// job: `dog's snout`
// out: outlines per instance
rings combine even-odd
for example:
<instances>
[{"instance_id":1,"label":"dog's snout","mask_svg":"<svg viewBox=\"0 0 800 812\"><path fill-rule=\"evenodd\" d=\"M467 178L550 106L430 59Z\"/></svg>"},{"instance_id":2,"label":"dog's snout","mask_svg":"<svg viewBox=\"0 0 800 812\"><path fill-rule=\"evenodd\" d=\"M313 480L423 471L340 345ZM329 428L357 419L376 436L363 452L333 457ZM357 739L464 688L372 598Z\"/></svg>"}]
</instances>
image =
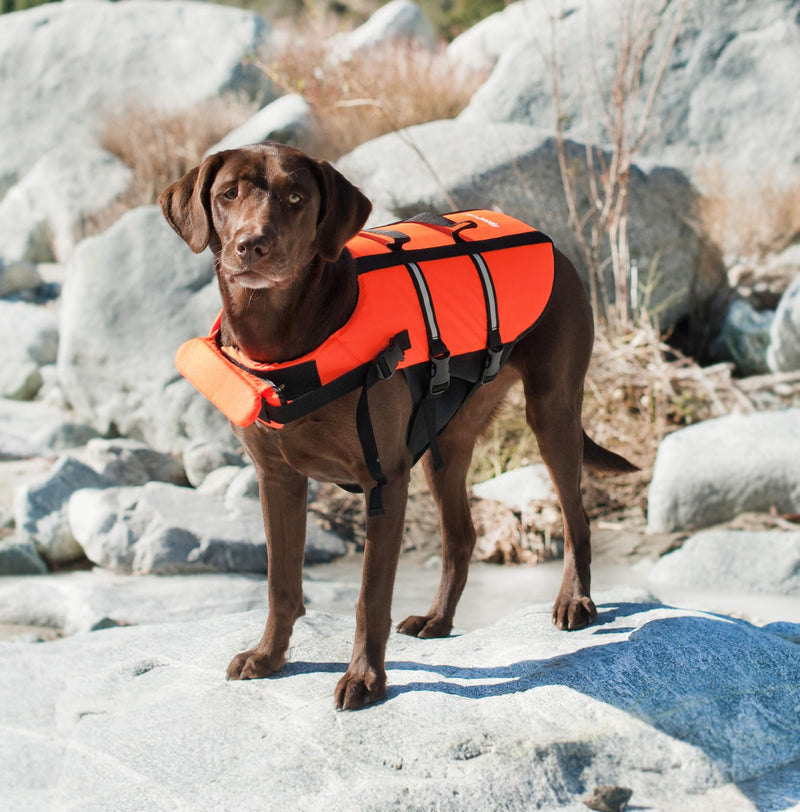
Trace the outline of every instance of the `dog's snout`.
<instances>
[{"instance_id":1,"label":"dog's snout","mask_svg":"<svg viewBox=\"0 0 800 812\"><path fill-rule=\"evenodd\" d=\"M248 263L255 262L268 255L271 249L271 241L267 235L263 234L254 234L248 233L239 236L235 244L235 251L238 257L243 261Z\"/></svg>"}]
</instances>

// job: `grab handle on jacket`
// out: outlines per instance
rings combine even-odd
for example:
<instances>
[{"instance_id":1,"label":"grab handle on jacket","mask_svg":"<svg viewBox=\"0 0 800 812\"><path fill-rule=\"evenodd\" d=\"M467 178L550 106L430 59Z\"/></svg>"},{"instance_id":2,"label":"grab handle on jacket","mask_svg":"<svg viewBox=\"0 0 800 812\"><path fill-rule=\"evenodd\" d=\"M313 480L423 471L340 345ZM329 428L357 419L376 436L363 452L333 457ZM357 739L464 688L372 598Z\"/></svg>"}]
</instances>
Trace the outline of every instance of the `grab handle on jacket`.
<instances>
[{"instance_id":1,"label":"grab handle on jacket","mask_svg":"<svg viewBox=\"0 0 800 812\"><path fill-rule=\"evenodd\" d=\"M442 215L431 212L423 212L409 219L407 222L418 223L430 226L439 230L445 230L456 241L461 240L460 233L464 230L477 227L477 223L471 220L466 220L462 222L455 222Z\"/></svg>"},{"instance_id":2,"label":"grab handle on jacket","mask_svg":"<svg viewBox=\"0 0 800 812\"><path fill-rule=\"evenodd\" d=\"M460 233L464 230L477 227L477 223L471 220L466 220L462 222L455 222L442 215L429 212L424 212L404 222L425 225L447 234L454 242L461 241ZM391 251L401 251L404 245L412 239L404 232L390 228L369 228L360 233L373 238L386 237L393 241L385 244Z\"/></svg>"},{"instance_id":3,"label":"grab handle on jacket","mask_svg":"<svg viewBox=\"0 0 800 812\"><path fill-rule=\"evenodd\" d=\"M373 228L362 231L361 233L367 236L372 237L378 235L392 239L392 242L386 244L389 249L393 251L402 250L402 246L411 239L408 235L402 232L386 228Z\"/></svg>"}]
</instances>

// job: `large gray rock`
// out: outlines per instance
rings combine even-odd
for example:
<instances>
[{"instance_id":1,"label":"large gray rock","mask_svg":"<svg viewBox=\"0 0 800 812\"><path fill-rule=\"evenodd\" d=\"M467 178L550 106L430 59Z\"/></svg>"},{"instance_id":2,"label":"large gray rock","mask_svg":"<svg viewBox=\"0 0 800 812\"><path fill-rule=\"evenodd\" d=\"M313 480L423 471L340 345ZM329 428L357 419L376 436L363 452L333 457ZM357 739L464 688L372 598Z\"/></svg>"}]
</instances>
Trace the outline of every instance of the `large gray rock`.
<instances>
[{"instance_id":1,"label":"large gray rock","mask_svg":"<svg viewBox=\"0 0 800 812\"><path fill-rule=\"evenodd\" d=\"M57 147L44 154L0 202L0 254L7 265L35 262L68 261L78 239L82 238L86 220L104 210L129 187L132 179L132 170L111 154L95 146L74 145Z\"/></svg>"},{"instance_id":2,"label":"large gray rock","mask_svg":"<svg viewBox=\"0 0 800 812\"><path fill-rule=\"evenodd\" d=\"M89 441L84 449L75 453L78 459L90 466L110 484L121 486L130 486L143 485L150 481L166 482L185 486L187 479L182 465L174 456L158 452L141 442L125 438L113 439L94 438Z\"/></svg>"},{"instance_id":3,"label":"large gray rock","mask_svg":"<svg viewBox=\"0 0 800 812\"><path fill-rule=\"evenodd\" d=\"M260 637L264 611L180 623L109 629L37 647L14 642L0 646L0 718L6 732L0 744L4 774L4 801L13 808L57 809L69 804L87 810L118 809L161 809L188 804L194 809L263 809L265 797L274 809L379 810L586 810L581 802L598 784L632 786L636 806L689 811L764 808L767 797L799 798L800 782L791 767L800 757L799 701L800 647L742 622L703 613L626 602L611 596L600 608L601 625L565 635L552 628L549 605L529 608L490 627L443 640L422 640L393 634L388 643L389 694L386 701L361 713L336 713L331 692L351 653L352 620L312 613L297 622L289 663L277 679L227 683L223 673L231 656Z\"/></svg>"},{"instance_id":4,"label":"large gray rock","mask_svg":"<svg viewBox=\"0 0 800 812\"><path fill-rule=\"evenodd\" d=\"M800 594L800 532L723 530L706 530L691 536L681 548L659 559L650 571L650 577L654 582L671 584L689 588L742 593L771 593L787 595Z\"/></svg>"},{"instance_id":5,"label":"large gray rock","mask_svg":"<svg viewBox=\"0 0 800 812\"><path fill-rule=\"evenodd\" d=\"M554 239L556 245L581 268L581 254L568 226L569 214L558 165L555 139L546 131L521 124L494 123L483 120L454 120L419 125L363 144L337 162L337 167L369 196L379 212L392 212L398 219L427 210L440 212L472 208L496 208L540 228ZM631 170L628 226L631 258L637 263L642 282L639 297L665 328L692 311L699 303L715 294L726 283L721 268L709 262L696 231L687 223L686 214L694 205L696 195L685 177L676 171L661 169L645 174L635 167ZM575 143L567 143L568 159L579 179L586 164L585 148ZM589 206L588 189L584 181L578 190L578 208L581 213ZM613 284L606 278L607 296L613 301Z\"/></svg>"},{"instance_id":6,"label":"large gray rock","mask_svg":"<svg viewBox=\"0 0 800 812\"><path fill-rule=\"evenodd\" d=\"M767 353L767 360L770 368L775 372L800 370L800 275L790 285L782 297L780 301L770 328L770 341Z\"/></svg>"},{"instance_id":7,"label":"large gray rock","mask_svg":"<svg viewBox=\"0 0 800 812\"><path fill-rule=\"evenodd\" d=\"M72 531L89 559L94 563L117 572L168 574L223 571L265 572L267 563L262 520L257 505L234 514L217 500L190 489L162 483L150 483L140 488L114 488L106 490L83 490L72 496L69 506L69 521Z\"/></svg>"},{"instance_id":8,"label":"large gray rock","mask_svg":"<svg viewBox=\"0 0 800 812\"><path fill-rule=\"evenodd\" d=\"M431 48L435 45L436 39L433 27L422 8L412 0L392 0L374 12L366 22L351 32L343 35L334 41L332 51L342 57L347 58L359 53L395 44L411 43L420 46Z\"/></svg>"},{"instance_id":9,"label":"large gray rock","mask_svg":"<svg viewBox=\"0 0 800 812\"><path fill-rule=\"evenodd\" d=\"M67 505L73 493L84 488L103 488L109 484L95 470L71 457L63 455L45 476L33 482L23 484L15 493L14 502L15 519L17 532L21 539L32 542L43 556L49 561L56 564L67 563L83 557L83 550L74 537L67 520Z\"/></svg>"},{"instance_id":10,"label":"large gray rock","mask_svg":"<svg viewBox=\"0 0 800 812\"><path fill-rule=\"evenodd\" d=\"M484 71L492 69L504 53L518 44L521 39L534 36L538 31L539 39L536 49L543 50L548 43L548 38L556 13L560 12L561 19L566 20L577 11L581 4L579 0L560 3L557 11L548 3L521 0L508 5L501 11L488 16L456 37L448 46L447 53L453 62L468 69Z\"/></svg>"},{"instance_id":11,"label":"large gray rock","mask_svg":"<svg viewBox=\"0 0 800 812\"><path fill-rule=\"evenodd\" d=\"M780 513L800 513L800 408L779 412L764 412L747 415L731 415L702 422L668 435L659 446L648 496L648 530L652 532L670 532L697 529L726 521L743 512L776 510Z\"/></svg>"},{"instance_id":12,"label":"large gray rock","mask_svg":"<svg viewBox=\"0 0 800 812\"><path fill-rule=\"evenodd\" d=\"M64 288L61 310L61 339L57 364L63 390L76 413L103 433L114 431L138 439L163 452L179 451L187 438L234 442L226 419L176 371L173 359L180 344L191 337L207 334L221 303L210 253L195 256L168 225L157 206L136 209L126 214L104 234L84 240L76 250Z\"/></svg>"},{"instance_id":13,"label":"large gray rock","mask_svg":"<svg viewBox=\"0 0 800 812\"><path fill-rule=\"evenodd\" d=\"M135 1L123 3L57 3L3 16L0 32L0 135L0 195L22 178L38 159L57 146L71 148L95 143L104 120L132 101L144 101L162 110L182 110L225 91L244 92L267 101L272 95L267 77L253 66L246 68L246 57L268 45L270 27L258 14L213 4L189 2L153 3Z\"/></svg>"},{"instance_id":14,"label":"large gray rock","mask_svg":"<svg viewBox=\"0 0 800 812\"><path fill-rule=\"evenodd\" d=\"M37 457L68 448L84 445L92 436L96 436L97 432L77 419L74 413L62 408L36 401L23 403L18 401L0 398L0 461Z\"/></svg>"},{"instance_id":15,"label":"large gray rock","mask_svg":"<svg viewBox=\"0 0 800 812\"><path fill-rule=\"evenodd\" d=\"M58 346L58 316L54 310L22 302L0 301L0 322L6 335L15 337L13 342L0 342L0 397L22 400L30 400L38 393L43 381L39 367L55 363Z\"/></svg>"},{"instance_id":16,"label":"large gray rock","mask_svg":"<svg viewBox=\"0 0 800 812\"><path fill-rule=\"evenodd\" d=\"M167 574L214 572L266 572L267 561L262 514L258 501L246 499L232 505L208 494L168 484L151 482L140 488L87 489L75 493L69 501L68 516L70 529L92 563L119 572ZM328 560L347 551L343 541L309 521L306 556L309 561Z\"/></svg>"},{"instance_id":17,"label":"large gray rock","mask_svg":"<svg viewBox=\"0 0 800 812\"><path fill-rule=\"evenodd\" d=\"M713 3L690 3L674 50L669 59L641 155L686 171L697 182L704 179L701 170L712 162L729 174L764 173L765 160L781 179L800 164L800 143L794 135L800 127L800 99L793 89L800 66L800 28L792 4L765 0L723 0ZM556 122L550 61L555 48L561 61L562 120L567 136L582 141L589 130L600 143L608 143L611 135L603 133L607 112L594 88L602 88L608 106L622 28L628 16L620 11L620 0L600 0L590 3L568 2L561 8L531 0L513 5L477 25L449 47L450 56L477 67L497 62L492 74L461 115L476 123L487 120L525 122L553 129ZM635 107L637 114L642 110L680 4L667 3L656 21L654 41L643 62L641 81L643 90Z\"/></svg>"},{"instance_id":18,"label":"large gray rock","mask_svg":"<svg viewBox=\"0 0 800 812\"><path fill-rule=\"evenodd\" d=\"M299 94L287 94L264 107L246 122L229 133L225 137L206 152L206 156L225 150L237 148L270 140L292 145L302 149L308 149L315 131L311 108L307 101Z\"/></svg>"},{"instance_id":19,"label":"large gray rock","mask_svg":"<svg viewBox=\"0 0 800 812\"><path fill-rule=\"evenodd\" d=\"M197 441L187 445L183 452L182 457L187 479L192 486L197 487L201 485L209 474L218 469L231 466L243 467L245 463L240 455L230 450L229 446L221 442L211 441Z\"/></svg>"},{"instance_id":20,"label":"large gray rock","mask_svg":"<svg viewBox=\"0 0 800 812\"><path fill-rule=\"evenodd\" d=\"M14 507L16 527L22 539L34 543L47 560L56 563L66 563L83 557L84 551L73 534L68 517L68 504L74 493L86 489L103 489L121 485L140 485L153 480L185 484L186 480L181 464L173 457L157 452L136 441L126 439L114 440L91 438L86 447L61 456L46 474L17 488L14 497Z\"/></svg>"}]
</instances>

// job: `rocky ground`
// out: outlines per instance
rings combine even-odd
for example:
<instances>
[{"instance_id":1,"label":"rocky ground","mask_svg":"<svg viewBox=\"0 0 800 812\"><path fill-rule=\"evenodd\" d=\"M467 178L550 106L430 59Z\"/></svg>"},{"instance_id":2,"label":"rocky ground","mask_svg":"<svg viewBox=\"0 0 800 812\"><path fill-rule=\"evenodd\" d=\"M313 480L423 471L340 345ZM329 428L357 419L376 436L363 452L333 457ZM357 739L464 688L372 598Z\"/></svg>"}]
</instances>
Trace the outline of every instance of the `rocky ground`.
<instances>
[{"instance_id":1,"label":"rocky ground","mask_svg":"<svg viewBox=\"0 0 800 812\"><path fill-rule=\"evenodd\" d=\"M206 333L220 305L211 257L191 255L153 206L136 207L103 232L84 240L85 224L117 207L132 185L132 170L98 143L107 116L139 96L177 112L233 91L261 110L222 146L275 138L303 145L319 125L311 106L297 95L282 96L251 58L257 52L265 63L287 43L258 14L202 3L62 3L0 17L0 253L0 517L0 781L3 804L14 810L203 809L577 809L602 786L632 789L631 808L702 810L800 809L800 257L796 223L764 190L792 182L798 161L800 25L792 4L771 0L689 5L655 105L653 130L630 172L628 237L632 266L650 275L633 304L649 308L644 329L626 341L636 367L621 374L622 349L597 337L606 366L589 374L585 419L596 439L627 454L645 469L627 481L584 481L594 532L593 592L600 612L597 624L575 633L557 633L549 619L561 569L560 520L552 491L532 453L513 453L513 471L473 488L473 511L481 539L452 637L427 642L392 634L388 654L391 689L385 701L355 714L333 711L332 689L349 659L360 576L360 501L329 487L312 486L305 586L308 615L298 622L287 667L274 679L230 684L223 679L229 658L258 639L266 611L265 557L254 473L235 446L224 420L173 368L173 353L183 340ZM546 229L562 249L581 260L558 163L564 157L580 179L591 172L585 133L603 122L580 104L587 63L565 73L560 120L567 140L560 156L552 76L546 69L543 4L522 1L476 26L447 48L453 71L484 70L489 77L462 114L366 142L336 164L374 200L374 225L430 209L496 207ZM426 608L438 581L436 512L415 478L392 612L397 620ZM777 221L779 241L711 246L693 215L708 198L711 163L727 178L744 177L757 214ZM619 19L614 0L602 0L593 21L585 4L567 2L558 35L564 55L595 54L593 84L612 79ZM394 0L362 30L331 41L319 67L414 37L419 48L434 49L430 26L413 2ZM669 3L640 69L646 87L661 70L659 57L678 5ZM618 413L638 428L623 435L608 419ZM720 363L703 370L676 347ZM613 284L602 278L600 298L613 298Z\"/></svg>"}]
</instances>

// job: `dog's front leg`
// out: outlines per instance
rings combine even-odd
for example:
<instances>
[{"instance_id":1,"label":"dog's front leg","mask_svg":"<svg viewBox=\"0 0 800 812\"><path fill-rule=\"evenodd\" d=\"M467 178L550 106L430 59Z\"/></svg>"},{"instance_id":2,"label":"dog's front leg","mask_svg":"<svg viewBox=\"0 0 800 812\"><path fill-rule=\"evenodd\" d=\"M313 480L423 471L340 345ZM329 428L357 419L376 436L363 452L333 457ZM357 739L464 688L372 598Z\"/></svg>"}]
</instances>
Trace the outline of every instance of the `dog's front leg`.
<instances>
[{"instance_id":1,"label":"dog's front leg","mask_svg":"<svg viewBox=\"0 0 800 812\"><path fill-rule=\"evenodd\" d=\"M307 499L307 478L284 463L273 461L268 470L259 469L259 487L267 541L269 609L266 627L259 643L254 647L237 655L231 662L227 671L227 679L248 679L268 676L282 667L295 620L304 614L302 583L306 527Z\"/></svg>"},{"instance_id":2,"label":"dog's front leg","mask_svg":"<svg viewBox=\"0 0 800 812\"><path fill-rule=\"evenodd\" d=\"M367 534L362 573L362 585L356 615L356 630L352 657L347 671L338 683L335 693L336 708L344 710L354 710L384 697L387 689L385 665L385 650L391 627L391 605L395 574L401 546L410 472L406 469L390 475L388 484L383 487L384 516L367 519Z\"/></svg>"}]
</instances>

